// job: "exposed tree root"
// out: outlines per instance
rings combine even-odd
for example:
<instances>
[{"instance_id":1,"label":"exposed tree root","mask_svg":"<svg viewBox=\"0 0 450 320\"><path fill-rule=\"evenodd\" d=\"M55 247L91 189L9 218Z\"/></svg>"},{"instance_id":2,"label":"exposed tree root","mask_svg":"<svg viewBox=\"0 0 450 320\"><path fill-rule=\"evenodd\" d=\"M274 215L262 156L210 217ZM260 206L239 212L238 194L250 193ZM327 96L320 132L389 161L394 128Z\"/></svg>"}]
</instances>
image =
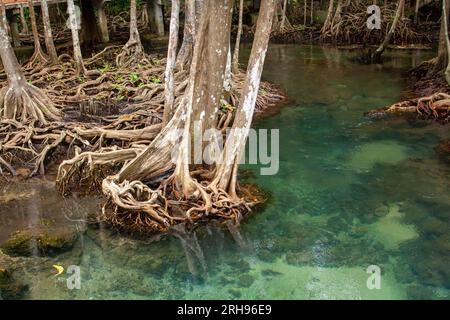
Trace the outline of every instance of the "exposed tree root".
<instances>
[{"instance_id":1,"label":"exposed tree root","mask_svg":"<svg viewBox=\"0 0 450 320\"><path fill-rule=\"evenodd\" d=\"M450 118L450 95L446 93L436 93L430 96L418 98L400 102L383 109L375 110L365 114L369 116L375 116L387 114L417 114L418 117L422 119L430 119L442 122L448 122Z\"/></svg>"},{"instance_id":2,"label":"exposed tree root","mask_svg":"<svg viewBox=\"0 0 450 320\"><path fill-rule=\"evenodd\" d=\"M212 218L224 221L239 221L250 209L253 199L248 201L231 196L224 191L209 184L212 172L203 172L192 173L196 179L192 179L193 196L187 198L176 178L170 177L173 167L169 153L162 157L162 153L155 152L153 172L143 179L134 181L108 178L125 165L137 159L160 132L164 102L163 74L165 69L165 60L155 56L145 56L134 63L120 66L111 61L117 52L118 47L111 47L85 60L85 64L99 71L99 75L90 79L84 79L76 76L75 62L67 55L60 55L60 65L46 67L27 76L34 83L26 88L27 95L33 98L32 103L22 108L25 112L14 111L20 102L6 86L1 92L2 101L8 102L1 112L14 115L0 122L0 169L6 169L2 174L16 175L15 167L29 167L30 175L43 174L50 164L62 161L58 171L57 186L62 194L67 195L73 192L91 193L103 190L108 198L100 218L119 228L143 232L168 231L171 227L181 223L200 223ZM231 105L219 114L219 128L224 130L231 125L242 88L244 74L239 72L232 77ZM263 82L255 105L261 111L285 98L275 87ZM174 75L175 91L175 104L179 106L187 88L187 70L177 70ZM48 97L37 94L34 85L45 86L42 90ZM40 126L28 126L35 113ZM59 111L63 105L64 114Z\"/></svg>"},{"instance_id":3,"label":"exposed tree root","mask_svg":"<svg viewBox=\"0 0 450 320\"><path fill-rule=\"evenodd\" d=\"M57 121L61 120L61 114L50 99L38 88L28 83L15 86L6 86L0 90L0 117L6 119L16 119L24 123L32 122L33 123L37 121L42 125L46 125L50 121Z\"/></svg>"},{"instance_id":4,"label":"exposed tree root","mask_svg":"<svg viewBox=\"0 0 450 320\"><path fill-rule=\"evenodd\" d=\"M195 188L193 195L187 198L179 188L173 175L156 189L152 189L140 181L125 181L121 183L110 177L103 181L103 192L109 198L102 211L102 219L109 222L116 227L130 231L145 232L167 232L172 226L180 224L194 224L213 219L224 221L233 221L237 223L249 212L255 203L247 202L243 199L235 199L222 190L209 187L207 180L203 183L194 182Z\"/></svg>"},{"instance_id":5,"label":"exposed tree root","mask_svg":"<svg viewBox=\"0 0 450 320\"><path fill-rule=\"evenodd\" d=\"M43 52L40 46L38 46L35 50L32 56L28 62L24 65L24 70L27 71L36 71L46 66L50 61L49 57Z\"/></svg>"}]
</instances>

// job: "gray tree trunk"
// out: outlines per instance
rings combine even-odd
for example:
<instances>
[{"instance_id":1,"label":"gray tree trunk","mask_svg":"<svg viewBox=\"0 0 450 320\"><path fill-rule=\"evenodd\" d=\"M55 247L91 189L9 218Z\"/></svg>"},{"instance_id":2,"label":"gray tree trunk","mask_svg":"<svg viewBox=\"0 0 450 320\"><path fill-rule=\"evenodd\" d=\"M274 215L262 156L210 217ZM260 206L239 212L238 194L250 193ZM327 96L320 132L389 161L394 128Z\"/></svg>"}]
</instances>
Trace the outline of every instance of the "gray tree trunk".
<instances>
[{"instance_id":1,"label":"gray tree trunk","mask_svg":"<svg viewBox=\"0 0 450 320\"><path fill-rule=\"evenodd\" d=\"M74 54L74 58L76 65L78 74L86 74L86 68L85 68L81 51L79 36L77 19L75 11L74 0L67 0L67 5L69 16L69 21L72 37L73 46Z\"/></svg>"},{"instance_id":2,"label":"gray tree trunk","mask_svg":"<svg viewBox=\"0 0 450 320\"><path fill-rule=\"evenodd\" d=\"M179 24L180 0L172 0L172 7L170 25L169 42L168 47L167 60L165 74L165 104L163 118L163 127L167 124L173 114L174 106L174 70L176 62L176 55L178 44Z\"/></svg>"},{"instance_id":3,"label":"gray tree trunk","mask_svg":"<svg viewBox=\"0 0 450 320\"><path fill-rule=\"evenodd\" d=\"M239 15L238 28L237 32L235 45L233 57L232 70L233 73L237 73L239 68L239 58L240 42L242 33L243 25L243 12L244 0L240 0L239 5Z\"/></svg>"},{"instance_id":4,"label":"gray tree trunk","mask_svg":"<svg viewBox=\"0 0 450 320\"><path fill-rule=\"evenodd\" d=\"M41 5L42 17L44 26L44 30L45 42L47 50L47 54L49 55L51 63L56 64L58 61L58 57L53 38L48 8L47 0L41 0Z\"/></svg>"}]
</instances>

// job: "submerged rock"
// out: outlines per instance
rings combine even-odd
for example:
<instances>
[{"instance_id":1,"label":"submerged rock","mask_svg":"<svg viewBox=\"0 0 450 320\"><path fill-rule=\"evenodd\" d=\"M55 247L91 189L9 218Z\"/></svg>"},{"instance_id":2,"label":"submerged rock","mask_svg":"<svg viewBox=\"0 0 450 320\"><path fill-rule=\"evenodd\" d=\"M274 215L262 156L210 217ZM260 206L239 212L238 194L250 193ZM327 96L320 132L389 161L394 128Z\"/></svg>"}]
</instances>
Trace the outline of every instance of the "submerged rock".
<instances>
[{"instance_id":1,"label":"submerged rock","mask_svg":"<svg viewBox=\"0 0 450 320\"><path fill-rule=\"evenodd\" d=\"M252 276L248 274L244 274L239 277L239 284L242 288L243 287L247 288L251 286L255 280L256 279Z\"/></svg>"},{"instance_id":2,"label":"submerged rock","mask_svg":"<svg viewBox=\"0 0 450 320\"><path fill-rule=\"evenodd\" d=\"M48 256L63 252L73 247L77 237L77 235L75 231L67 227L52 228L46 227L42 227L35 229L26 229L17 231L11 234L10 238L0 245L0 247L4 253L13 256L29 256L33 255Z\"/></svg>"}]
</instances>

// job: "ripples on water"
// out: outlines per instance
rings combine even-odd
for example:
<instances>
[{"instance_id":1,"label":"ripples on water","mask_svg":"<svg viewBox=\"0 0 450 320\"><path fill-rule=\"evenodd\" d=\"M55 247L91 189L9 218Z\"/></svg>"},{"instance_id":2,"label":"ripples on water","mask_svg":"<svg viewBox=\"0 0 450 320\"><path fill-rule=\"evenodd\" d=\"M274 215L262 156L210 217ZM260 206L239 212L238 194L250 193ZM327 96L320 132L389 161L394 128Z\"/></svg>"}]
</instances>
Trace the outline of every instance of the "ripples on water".
<instances>
[{"instance_id":1,"label":"ripples on water","mask_svg":"<svg viewBox=\"0 0 450 320\"><path fill-rule=\"evenodd\" d=\"M177 237L163 237L157 241L139 241L120 236L104 228L88 228L78 219L99 208L100 199L62 199L58 197L51 182L9 186L1 194L4 200L0 209L0 242L5 240L12 231L41 224L46 220L61 224L69 224L79 230L78 239L73 249L59 255L46 257L15 258L16 273L31 287L24 299L94 299L117 298L140 299L223 298L250 299L392 299L449 298L450 278L450 178L450 167L437 159L433 149L441 139L448 137L448 127L419 124L401 119L375 120L364 118L363 112L398 101L405 84L401 72L427 58L431 53L405 51L386 54L391 59L383 66L364 66L352 64L348 59L351 54L331 48L283 46L272 46L269 51L264 75L265 79L283 85L294 102L278 115L258 122L256 127L280 129L280 172L274 176L258 176L259 168L249 167L255 174L252 180L271 192L273 196L262 212L255 213L233 232L212 227L202 228L194 235L179 230ZM68 275L56 277L51 274L52 264L81 266L81 290L68 290L65 281ZM382 268L381 290L369 290L366 285L368 265L378 265Z\"/></svg>"}]
</instances>

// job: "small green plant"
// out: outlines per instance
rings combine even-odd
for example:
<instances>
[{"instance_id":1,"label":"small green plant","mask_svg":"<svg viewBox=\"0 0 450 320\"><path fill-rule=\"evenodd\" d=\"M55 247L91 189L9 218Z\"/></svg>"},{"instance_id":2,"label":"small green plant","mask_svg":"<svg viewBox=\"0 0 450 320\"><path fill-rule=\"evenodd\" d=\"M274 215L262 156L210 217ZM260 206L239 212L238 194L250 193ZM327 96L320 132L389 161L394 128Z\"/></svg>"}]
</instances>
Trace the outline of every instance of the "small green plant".
<instances>
[{"instance_id":1,"label":"small green plant","mask_svg":"<svg viewBox=\"0 0 450 320\"><path fill-rule=\"evenodd\" d=\"M161 79L160 78L155 76L151 76L149 80L150 80L150 82L154 84L158 84L162 83Z\"/></svg>"},{"instance_id":2,"label":"small green plant","mask_svg":"<svg viewBox=\"0 0 450 320\"><path fill-rule=\"evenodd\" d=\"M152 61L155 65L160 65L162 61L161 59L153 58Z\"/></svg>"},{"instance_id":3,"label":"small green plant","mask_svg":"<svg viewBox=\"0 0 450 320\"><path fill-rule=\"evenodd\" d=\"M133 83L139 80L140 77L138 73L134 72L132 72L129 76L130 81L134 82Z\"/></svg>"},{"instance_id":4,"label":"small green plant","mask_svg":"<svg viewBox=\"0 0 450 320\"><path fill-rule=\"evenodd\" d=\"M116 97L116 101L118 101L119 102L124 100L125 98L125 96L123 95L117 95Z\"/></svg>"},{"instance_id":5,"label":"small green plant","mask_svg":"<svg viewBox=\"0 0 450 320\"><path fill-rule=\"evenodd\" d=\"M260 87L259 91L258 91L261 96L265 96L267 93L267 91L265 89L261 88Z\"/></svg>"},{"instance_id":6,"label":"small green plant","mask_svg":"<svg viewBox=\"0 0 450 320\"><path fill-rule=\"evenodd\" d=\"M141 82L138 84L138 88L143 88L145 84L142 82Z\"/></svg>"},{"instance_id":7,"label":"small green plant","mask_svg":"<svg viewBox=\"0 0 450 320\"><path fill-rule=\"evenodd\" d=\"M83 77L77 77L78 82L81 83L85 83L86 81L87 80Z\"/></svg>"},{"instance_id":8,"label":"small green plant","mask_svg":"<svg viewBox=\"0 0 450 320\"><path fill-rule=\"evenodd\" d=\"M235 106L232 105L223 101L222 101L220 109L221 112L226 113L229 111L233 112L235 110Z\"/></svg>"},{"instance_id":9,"label":"small green plant","mask_svg":"<svg viewBox=\"0 0 450 320\"><path fill-rule=\"evenodd\" d=\"M105 73L112 70L113 68L113 66L111 64L107 63L106 64L99 68L98 67L98 71L102 72L100 73Z\"/></svg>"},{"instance_id":10,"label":"small green plant","mask_svg":"<svg viewBox=\"0 0 450 320\"><path fill-rule=\"evenodd\" d=\"M121 84L117 83L113 83L112 86L113 89L118 91L121 92L125 89L124 88Z\"/></svg>"}]
</instances>

